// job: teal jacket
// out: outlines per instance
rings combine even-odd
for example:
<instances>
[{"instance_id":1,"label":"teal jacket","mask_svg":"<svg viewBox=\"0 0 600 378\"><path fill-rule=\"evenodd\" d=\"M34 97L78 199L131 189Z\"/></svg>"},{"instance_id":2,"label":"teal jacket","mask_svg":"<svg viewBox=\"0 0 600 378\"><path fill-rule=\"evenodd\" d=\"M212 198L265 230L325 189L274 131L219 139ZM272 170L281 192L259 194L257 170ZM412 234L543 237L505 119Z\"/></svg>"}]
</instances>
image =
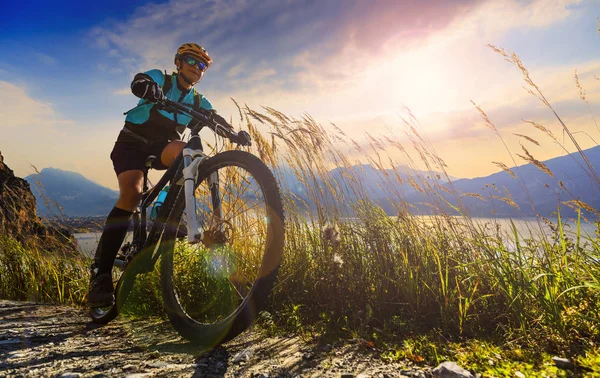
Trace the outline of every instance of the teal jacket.
<instances>
[{"instance_id":1,"label":"teal jacket","mask_svg":"<svg viewBox=\"0 0 600 378\"><path fill-rule=\"evenodd\" d=\"M137 107L128 112L125 121L125 127L136 134L153 142L159 142L161 143L173 140L180 140L182 134L191 118L187 116L179 114L174 114L157 108L155 104L144 99L140 99ZM165 78L171 80L170 89L164 95L172 101L194 105L194 95L199 97L198 103L200 107L209 110L213 109L212 104L203 96L196 92L194 88L187 92L182 92L177 84L177 74L166 75L158 69L154 69L143 73L150 77L163 88L165 88ZM121 140L128 140L127 136L119 136Z\"/></svg>"}]
</instances>

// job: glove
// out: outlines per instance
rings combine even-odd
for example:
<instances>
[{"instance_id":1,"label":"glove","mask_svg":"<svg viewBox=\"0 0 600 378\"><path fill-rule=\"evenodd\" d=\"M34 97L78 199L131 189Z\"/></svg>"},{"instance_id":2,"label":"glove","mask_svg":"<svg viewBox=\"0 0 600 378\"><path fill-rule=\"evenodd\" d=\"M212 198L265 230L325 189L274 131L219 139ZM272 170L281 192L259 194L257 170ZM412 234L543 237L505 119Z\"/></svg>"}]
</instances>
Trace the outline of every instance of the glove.
<instances>
[{"instance_id":1,"label":"glove","mask_svg":"<svg viewBox=\"0 0 600 378\"><path fill-rule=\"evenodd\" d=\"M131 89L133 94L138 97L154 102L156 102L163 99L164 95L160 86L146 75L136 75L131 85Z\"/></svg>"},{"instance_id":2,"label":"glove","mask_svg":"<svg viewBox=\"0 0 600 378\"><path fill-rule=\"evenodd\" d=\"M242 130L238 132L237 137L235 141L237 143L240 145L245 146L251 146L252 144L251 140L251 136L245 131Z\"/></svg>"},{"instance_id":3,"label":"glove","mask_svg":"<svg viewBox=\"0 0 600 378\"><path fill-rule=\"evenodd\" d=\"M223 126L229 130L233 130L233 126L232 126L221 116L217 114L215 110L211 110L211 115L210 117L214 122Z\"/></svg>"}]
</instances>

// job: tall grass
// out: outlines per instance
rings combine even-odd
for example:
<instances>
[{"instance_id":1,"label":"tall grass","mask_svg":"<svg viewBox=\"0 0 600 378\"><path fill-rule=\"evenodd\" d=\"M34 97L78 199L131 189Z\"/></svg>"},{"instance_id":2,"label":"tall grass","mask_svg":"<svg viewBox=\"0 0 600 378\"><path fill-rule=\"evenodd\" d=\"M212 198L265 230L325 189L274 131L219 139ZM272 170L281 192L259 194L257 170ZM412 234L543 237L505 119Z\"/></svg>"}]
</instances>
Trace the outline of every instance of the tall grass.
<instances>
[{"instance_id":1,"label":"tall grass","mask_svg":"<svg viewBox=\"0 0 600 378\"><path fill-rule=\"evenodd\" d=\"M286 247L284 263L272 301L272 309L287 314L300 312L307 323L332 322L348 327L385 330L389 335L437 329L447 336L489 335L526 344L567 345L598 342L600 338L600 313L598 284L600 257L598 236L583 237L580 232L581 210L596 213L591 207L576 198L556 204L558 219L554 224L539 215L537 227L551 226L552 234L539 237L519 234L514 225L510 242L499 231L489 232L498 225L481 226L471 217L461 200L465 195L480 196L475 193L459 194L451 183L443 185L442 177L448 178L446 166L429 141L417 131L416 120L410 115L404 120L407 131L408 147L388 136L376 137L367 134L368 144L362 144L348 137L337 126L327 129L311 118L292 119L270 108L259 111L241 108L248 128L257 142L256 150L281 178L291 169L299 184L306 187L305 196L300 198L290 193L292 188L284 188L287 220ZM585 169L592 183L600 187L600 180L569 128L557 114L516 55L495 48L520 70L530 90L553 114L583 159ZM385 183L386 201L370 198L366 190L370 183L361 180L359 161L349 156L359 156L378 169L379 180ZM475 106L488 126L503 143L517 167L516 155L554 178L553 172L522 145L520 153L512 152L499 131L481 107ZM409 186L425 195L437 215L428 225L417 216L419 212L406 199L403 189ZM564 221L560 216L561 204L577 209L576 236L569 236L564 229ZM400 152L415 170L407 179L390 152ZM502 163L495 162L520 182L534 213L535 209L523 177ZM416 162L442 174L436 181L416 173ZM495 198L517 208L510 192ZM556 143L557 139L543 126L530 121ZM266 128L272 137L266 140L258 130ZM333 177L329 172L334 165L341 173ZM444 210L449 208L462 216L452 217ZM532 138L519 133L519 138L540 144ZM456 197L454 204L446 200L448 192ZM396 209L389 215L390 203ZM416 160L409 152L416 151ZM567 187L558 183L569 194Z\"/></svg>"},{"instance_id":2,"label":"tall grass","mask_svg":"<svg viewBox=\"0 0 600 378\"><path fill-rule=\"evenodd\" d=\"M43 244L31 243L24 245L13 238L1 234L0 239L0 298L17 300L51 302L65 304L82 304L86 294L89 265L84 258L72 253L64 252L55 250L51 251L44 250Z\"/></svg>"}]
</instances>

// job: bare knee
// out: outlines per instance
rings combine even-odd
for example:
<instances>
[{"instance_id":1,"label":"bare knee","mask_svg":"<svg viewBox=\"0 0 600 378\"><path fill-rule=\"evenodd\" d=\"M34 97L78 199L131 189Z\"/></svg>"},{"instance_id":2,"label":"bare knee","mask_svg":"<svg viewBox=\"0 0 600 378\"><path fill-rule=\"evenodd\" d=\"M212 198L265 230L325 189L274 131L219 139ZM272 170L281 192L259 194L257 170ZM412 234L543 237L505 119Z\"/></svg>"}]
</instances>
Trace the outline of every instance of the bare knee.
<instances>
[{"instance_id":1,"label":"bare knee","mask_svg":"<svg viewBox=\"0 0 600 378\"><path fill-rule=\"evenodd\" d=\"M137 188L124 188L120 191L119 202L127 207L126 210L133 211L137 206L141 198L142 191Z\"/></svg>"},{"instance_id":2,"label":"bare knee","mask_svg":"<svg viewBox=\"0 0 600 378\"><path fill-rule=\"evenodd\" d=\"M143 181L143 172L135 170L136 171L128 171L121 173L118 177L120 194L116 206L125 210L134 212L141 198Z\"/></svg>"},{"instance_id":3,"label":"bare knee","mask_svg":"<svg viewBox=\"0 0 600 378\"><path fill-rule=\"evenodd\" d=\"M171 164L182 150L185 147L186 143L181 141L172 141L164 148L161 154L161 162L167 167L171 165Z\"/></svg>"}]
</instances>

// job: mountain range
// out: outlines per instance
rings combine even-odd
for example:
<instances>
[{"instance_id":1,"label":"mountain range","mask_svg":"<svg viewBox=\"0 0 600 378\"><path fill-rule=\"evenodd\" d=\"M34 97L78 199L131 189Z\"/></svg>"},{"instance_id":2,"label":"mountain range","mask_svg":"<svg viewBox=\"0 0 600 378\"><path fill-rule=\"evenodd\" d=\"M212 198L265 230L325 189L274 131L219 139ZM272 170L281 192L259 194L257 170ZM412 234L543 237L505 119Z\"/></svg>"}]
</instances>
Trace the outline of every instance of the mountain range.
<instances>
[{"instance_id":1,"label":"mountain range","mask_svg":"<svg viewBox=\"0 0 600 378\"><path fill-rule=\"evenodd\" d=\"M45 168L38 173L27 176L25 180L30 184L31 190L36 198L36 208L37 214L44 217L59 216L63 215L72 217L93 216L104 216L108 214L118 199L118 192L103 186L88 179L79 173L53 168Z\"/></svg>"},{"instance_id":2,"label":"mountain range","mask_svg":"<svg viewBox=\"0 0 600 378\"><path fill-rule=\"evenodd\" d=\"M532 163L510 168L485 177L458 180L443 185L450 193L442 191L438 194L448 202L441 205L442 210L452 213L451 207L459 204L456 193L471 216L529 217L538 214L548 217L557 212L560 204L560 213L564 216L576 216L576 210L564 203L574 204L574 201L581 201L592 209L600 209L600 180L597 175L600 171L600 146L584 150L584 154L591 166L591 170L578 152L540 162ZM423 212L427 212L425 203L429 202L427 196L422 193L417 193L407 197L407 201L417 205ZM593 211L581 210L585 216L594 217Z\"/></svg>"},{"instance_id":3,"label":"mountain range","mask_svg":"<svg viewBox=\"0 0 600 378\"><path fill-rule=\"evenodd\" d=\"M458 214L456 207L464 208L472 216L528 217L536 215L553 216L561 202L561 214L572 217L576 210L564 205L565 201L579 200L593 208L600 208L600 183L596 181L580 154L576 153L539 162L508 168L488 176L470 179L457 179L440 173L414 170L402 165L393 169L381 170L367 164L353 166L347 169L335 168L317 177L298 177L291 168L284 168L276 173L282 189L313 209L317 204L308 199L316 197L308 194L316 189L320 193L317 198L340 198L340 193L346 202L353 202L366 197L378 203L390 214L396 213L396 202L403 201L411 204L415 210L422 214L429 214L441 211L451 214ZM56 204L61 205L64 215L72 217L106 215L114 205L118 196L117 192L97 184L78 173L52 168L45 168L40 173L26 177L37 200L37 212L43 216L59 215ZM600 146L583 151L595 172L600 172ZM585 215L592 215L588 210Z\"/></svg>"}]
</instances>

